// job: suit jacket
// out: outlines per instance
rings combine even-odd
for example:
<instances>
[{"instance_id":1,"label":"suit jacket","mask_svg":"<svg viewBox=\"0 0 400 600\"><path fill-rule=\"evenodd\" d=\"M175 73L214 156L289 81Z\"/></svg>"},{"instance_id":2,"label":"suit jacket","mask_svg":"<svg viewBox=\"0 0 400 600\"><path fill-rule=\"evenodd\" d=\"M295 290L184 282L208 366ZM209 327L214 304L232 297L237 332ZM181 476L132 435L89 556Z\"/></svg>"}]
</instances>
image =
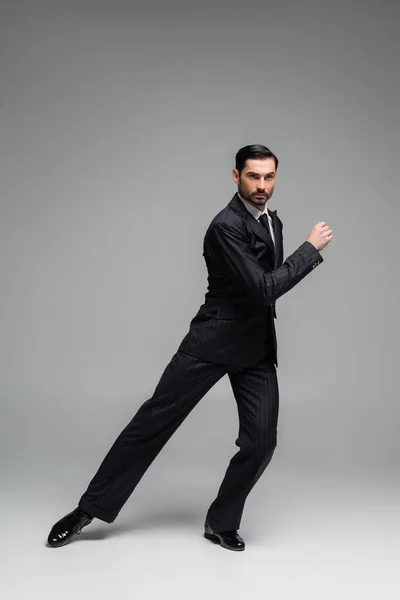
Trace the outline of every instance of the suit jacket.
<instances>
[{"instance_id":1,"label":"suit jacket","mask_svg":"<svg viewBox=\"0 0 400 600\"><path fill-rule=\"evenodd\" d=\"M273 222L276 249L267 230L250 214L236 193L226 207L217 214L211 222L204 237L203 254L208 272L208 288L204 302L190 323L189 331L180 344L178 349L202 360L245 367L253 365L268 355L278 367L276 334L274 321L276 317L275 304L277 299L292 288L324 260L311 242L306 241L283 262L283 225L275 210L270 212Z\"/></svg>"}]
</instances>

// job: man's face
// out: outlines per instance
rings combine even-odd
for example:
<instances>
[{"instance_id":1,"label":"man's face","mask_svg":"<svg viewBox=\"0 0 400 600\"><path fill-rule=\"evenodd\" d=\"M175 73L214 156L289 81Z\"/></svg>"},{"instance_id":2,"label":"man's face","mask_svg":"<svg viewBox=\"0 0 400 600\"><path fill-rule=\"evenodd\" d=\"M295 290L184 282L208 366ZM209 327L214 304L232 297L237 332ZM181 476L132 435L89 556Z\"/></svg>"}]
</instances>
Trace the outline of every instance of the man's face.
<instances>
[{"instance_id":1,"label":"man's face","mask_svg":"<svg viewBox=\"0 0 400 600\"><path fill-rule=\"evenodd\" d=\"M265 158L261 159L255 158L253 159L247 159L240 176L237 169L233 169L233 180L238 186L238 191L241 196L263 212L267 200L272 196L275 185L276 173L275 162L273 158Z\"/></svg>"}]
</instances>

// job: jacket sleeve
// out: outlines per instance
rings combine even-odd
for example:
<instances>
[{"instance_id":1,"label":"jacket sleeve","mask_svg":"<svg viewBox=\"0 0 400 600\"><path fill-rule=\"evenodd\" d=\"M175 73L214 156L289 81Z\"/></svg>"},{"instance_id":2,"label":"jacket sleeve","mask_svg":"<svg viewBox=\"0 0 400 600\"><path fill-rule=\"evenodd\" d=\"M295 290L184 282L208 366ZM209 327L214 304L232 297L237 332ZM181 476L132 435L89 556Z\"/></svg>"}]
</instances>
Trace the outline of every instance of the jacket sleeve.
<instances>
[{"instance_id":1,"label":"jacket sleeve","mask_svg":"<svg viewBox=\"0 0 400 600\"><path fill-rule=\"evenodd\" d=\"M285 262L275 270L267 271L263 269L245 238L241 232L223 223L214 224L207 234L205 240L205 248L218 270L229 278L234 280L238 287L258 302L265 304L271 304L297 284L318 265L323 262L323 258L314 245L307 241L300 245L298 249L286 258Z\"/></svg>"}]
</instances>

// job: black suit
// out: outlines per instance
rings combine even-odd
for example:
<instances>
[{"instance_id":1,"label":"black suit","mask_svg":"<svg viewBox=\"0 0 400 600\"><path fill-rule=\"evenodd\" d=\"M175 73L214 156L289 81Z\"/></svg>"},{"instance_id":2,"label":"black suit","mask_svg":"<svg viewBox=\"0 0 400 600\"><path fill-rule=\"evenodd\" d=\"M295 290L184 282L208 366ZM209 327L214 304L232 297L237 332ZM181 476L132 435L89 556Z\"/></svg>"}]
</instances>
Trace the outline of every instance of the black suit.
<instances>
[{"instance_id":1,"label":"black suit","mask_svg":"<svg viewBox=\"0 0 400 600\"><path fill-rule=\"evenodd\" d=\"M208 278L209 284L204 303L191 323L189 332L180 345L180 349L198 358L231 365L250 366L269 354L277 365L277 348L274 321L275 313L275 301L300 281L323 259L312 244L305 242L283 263L282 223L275 210L270 213L273 221L276 249L271 238L265 229L248 211L236 193L230 203L213 219L206 232L203 253L209 273Z\"/></svg>"},{"instance_id":2,"label":"black suit","mask_svg":"<svg viewBox=\"0 0 400 600\"><path fill-rule=\"evenodd\" d=\"M191 322L189 331L165 370L151 398L144 402L114 443L79 502L79 506L90 514L108 522L113 521L151 463L174 432L200 400L221 377L228 374L238 408L239 434L235 442L240 449L231 459L216 498L209 507L207 517L215 533L239 528L245 501L248 494L270 461L276 445L279 393L275 365L278 366L276 337L274 324L276 300L299 282L324 259L311 243L305 241L283 264L282 223L275 211L271 211L275 240L275 247L269 234L248 211L236 193L226 207L215 216L205 233L203 254L208 270L208 290L203 304Z\"/></svg>"}]
</instances>

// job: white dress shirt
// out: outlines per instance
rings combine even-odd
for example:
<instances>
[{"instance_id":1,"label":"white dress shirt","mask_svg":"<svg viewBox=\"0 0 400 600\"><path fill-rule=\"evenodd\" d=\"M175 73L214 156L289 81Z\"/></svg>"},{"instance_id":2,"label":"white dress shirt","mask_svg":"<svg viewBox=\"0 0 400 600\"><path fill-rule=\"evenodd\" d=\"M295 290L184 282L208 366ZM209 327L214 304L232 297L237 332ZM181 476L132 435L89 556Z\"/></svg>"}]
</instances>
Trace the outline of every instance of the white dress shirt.
<instances>
[{"instance_id":1,"label":"white dress shirt","mask_svg":"<svg viewBox=\"0 0 400 600\"><path fill-rule=\"evenodd\" d=\"M261 211L246 200L238 193L238 195L241 200L246 208L255 219L258 220L263 213L263 211ZM267 206L265 206L265 210L264 211L267 215L270 229L271 235L274 245L275 245L275 239L273 227L272 223L272 219L267 208Z\"/></svg>"}]
</instances>

